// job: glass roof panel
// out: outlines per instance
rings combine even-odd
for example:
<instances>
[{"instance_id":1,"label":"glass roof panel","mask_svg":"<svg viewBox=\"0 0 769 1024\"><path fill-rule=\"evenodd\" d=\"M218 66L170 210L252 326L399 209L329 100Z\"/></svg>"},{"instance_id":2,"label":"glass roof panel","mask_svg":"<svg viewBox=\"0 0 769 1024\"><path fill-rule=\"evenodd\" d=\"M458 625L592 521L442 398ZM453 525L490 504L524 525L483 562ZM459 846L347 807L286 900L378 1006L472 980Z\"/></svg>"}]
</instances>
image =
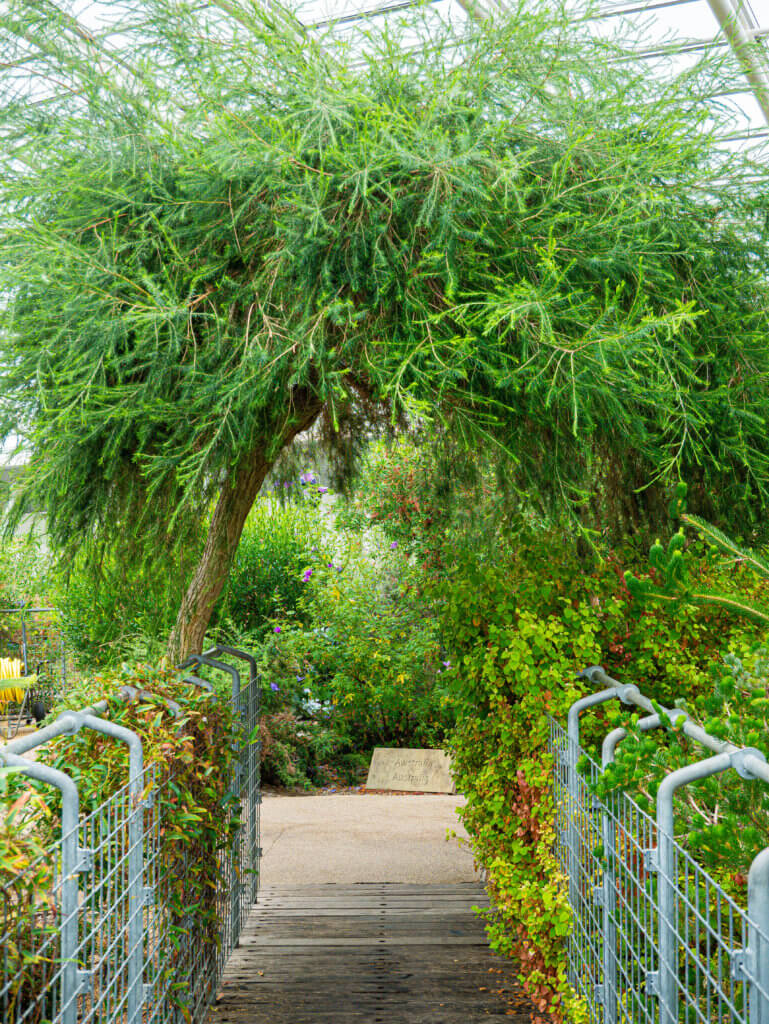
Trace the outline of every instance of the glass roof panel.
<instances>
[{"instance_id":1,"label":"glass roof panel","mask_svg":"<svg viewBox=\"0 0 769 1024\"><path fill-rule=\"evenodd\" d=\"M588 15L590 30L598 36L615 40L632 39L631 49L648 59L650 74L663 75L682 71L692 66L703 53L713 49L727 51L730 44L707 0L604 0ZM358 37L364 47L365 33L376 21L408 17L416 6L434 9L436 21L464 23L473 7L489 10L511 6L504 0L487 0L480 4L471 0L426 0L421 5L412 0L295 0L294 9L303 24L340 34L352 42ZM719 102L732 116L729 137L745 147L764 143L769 136L767 119L756 98L755 92L746 76L744 89L733 90ZM734 0L741 25L759 42L759 50L763 51L766 76L769 83L769 0ZM586 0L573 0L570 5L574 19L586 19Z\"/></svg>"}]
</instances>

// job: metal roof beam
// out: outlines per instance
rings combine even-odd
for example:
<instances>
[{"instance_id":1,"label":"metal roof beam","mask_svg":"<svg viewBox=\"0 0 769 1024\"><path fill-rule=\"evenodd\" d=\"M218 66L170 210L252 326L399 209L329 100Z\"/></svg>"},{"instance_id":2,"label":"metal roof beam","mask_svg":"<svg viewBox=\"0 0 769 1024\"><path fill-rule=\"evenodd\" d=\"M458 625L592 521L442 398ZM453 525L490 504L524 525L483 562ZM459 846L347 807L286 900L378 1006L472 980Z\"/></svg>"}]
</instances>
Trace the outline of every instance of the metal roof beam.
<instances>
[{"instance_id":1,"label":"metal roof beam","mask_svg":"<svg viewBox=\"0 0 769 1024\"><path fill-rule=\"evenodd\" d=\"M752 87L765 120L769 126L769 73L758 56L754 32L761 32L752 23L743 5L738 9L731 0L707 0L709 5L734 51Z\"/></svg>"}]
</instances>

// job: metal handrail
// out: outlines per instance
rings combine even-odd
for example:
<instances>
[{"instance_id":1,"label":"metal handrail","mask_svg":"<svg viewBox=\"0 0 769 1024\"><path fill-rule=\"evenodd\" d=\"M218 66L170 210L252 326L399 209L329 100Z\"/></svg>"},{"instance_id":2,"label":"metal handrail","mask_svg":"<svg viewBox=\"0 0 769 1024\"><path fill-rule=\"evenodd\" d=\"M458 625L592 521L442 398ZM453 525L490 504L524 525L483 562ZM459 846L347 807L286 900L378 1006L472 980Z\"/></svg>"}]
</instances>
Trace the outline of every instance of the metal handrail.
<instances>
[{"instance_id":1,"label":"metal handrail","mask_svg":"<svg viewBox=\"0 0 769 1024\"><path fill-rule=\"evenodd\" d=\"M635 684L623 684L609 676L601 666L591 666L578 675L604 689L577 700L568 711L566 766L568 799L566 854L569 879L569 902L575 916L579 915L581 896L579 888L580 856L580 778L577 765L580 755L580 714L614 699L652 713L639 722L640 731L649 732L669 722L712 755L670 773L660 785L656 797L656 847L644 851L646 872L657 876L658 969L646 971L645 990L658 1000L660 1024L675 1024L679 1020L676 987L676 858L679 848L674 837L674 798L679 789L691 783L733 769L742 779L769 782L769 766L763 753L755 748L741 747L714 737L689 719L687 712L680 708L665 708L642 694ZM749 986L749 1024L769 1024L769 847L755 856L748 874L748 948L731 950L731 974ZM616 1024L618 1017L617 995L616 920L612 912L619 896L610 866L604 868L601 891L603 930L603 984L598 986L597 999L603 1006L602 1024ZM606 805L595 799L593 809L601 816L600 829L604 850L614 850L615 825ZM602 747L602 768L604 772L614 760L617 746L628 733L624 728L615 728L605 737Z\"/></svg>"},{"instance_id":2,"label":"metal handrail","mask_svg":"<svg viewBox=\"0 0 769 1024\"><path fill-rule=\"evenodd\" d=\"M137 733L102 716L110 708L106 699L78 711L63 711L52 723L0 746L0 764L54 787L61 792L61 838L52 854L52 864L60 860L55 889L60 918L58 955L60 1024L77 1024L81 999L93 994L94 972L78 962L79 911L89 901L89 876L98 850L81 847L81 809L78 785L69 773L43 765L22 756L56 738L74 735L84 729L92 729L127 745L129 752L129 774L122 822L127 831L126 884L127 915L125 921L124 990L110 1023L141 1024L155 990L143 980L147 937L144 907L154 902L152 887L147 885L147 843L151 842L146 811L154 805L151 774L145 766L141 737ZM246 794L248 833L236 839L241 854L232 849L224 886L229 907L217 961L221 967L230 949L237 944L245 915L241 904L255 902L258 884L260 790L257 746L247 740L240 742L230 790L234 797ZM216 652L247 661L251 670L249 687L241 692L239 671L225 662L204 656L195 662L226 673L232 679L233 709L242 724L254 725L250 718L259 714L260 693L255 660L244 652L223 648ZM175 719L181 712L179 702L127 684L115 694L123 700L151 697L164 702ZM236 858L245 853L245 862L255 869L249 885ZM215 977L207 978L206 989L212 999ZM4 992L4 980L0 968L0 993ZM208 681L189 679L195 686ZM100 815L106 803L92 813Z\"/></svg>"}]
</instances>

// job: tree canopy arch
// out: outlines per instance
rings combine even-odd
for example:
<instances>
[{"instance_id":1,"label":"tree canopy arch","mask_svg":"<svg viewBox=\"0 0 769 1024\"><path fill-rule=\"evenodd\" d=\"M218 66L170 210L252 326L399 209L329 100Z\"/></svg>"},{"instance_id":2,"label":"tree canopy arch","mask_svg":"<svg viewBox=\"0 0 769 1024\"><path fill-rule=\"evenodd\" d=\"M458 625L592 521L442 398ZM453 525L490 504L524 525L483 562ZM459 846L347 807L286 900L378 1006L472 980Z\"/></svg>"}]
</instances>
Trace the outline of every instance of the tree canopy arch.
<instances>
[{"instance_id":1,"label":"tree canopy arch","mask_svg":"<svg viewBox=\"0 0 769 1024\"><path fill-rule=\"evenodd\" d=\"M199 648L251 505L280 450L323 415L333 426L351 409L442 423L508 454L517 485L543 504L575 504L611 475L628 493L684 472L722 507L764 499L767 486L767 172L719 143L716 97L738 74L726 55L708 56L694 70L657 82L617 44L591 38L555 4L521 5L508 19L419 34L417 10L407 34L373 29L363 50L308 36L287 11L238 0L201 5L185 0L131 0L101 34L85 28L53 0L7 0L0 13L0 53L11 74L1 113L0 249L2 419L4 433L21 432L33 455L15 516L31 503L44 506L55 544L102 538L106 543L179 544L214 502L206 541L168 647L175 660Z\"/></svg>"}]
</instances>

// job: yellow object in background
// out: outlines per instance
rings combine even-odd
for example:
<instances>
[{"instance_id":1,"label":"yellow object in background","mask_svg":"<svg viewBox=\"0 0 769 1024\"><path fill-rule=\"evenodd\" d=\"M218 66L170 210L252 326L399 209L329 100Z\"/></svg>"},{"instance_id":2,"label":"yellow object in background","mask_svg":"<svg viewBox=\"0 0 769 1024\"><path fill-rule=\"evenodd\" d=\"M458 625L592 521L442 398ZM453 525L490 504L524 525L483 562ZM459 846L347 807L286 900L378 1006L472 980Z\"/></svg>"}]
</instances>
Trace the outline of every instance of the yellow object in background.
<instances>
[{"instance_id":1,"label":"yellow object in background","mask_svg":"<svg viewBox=\"0 0 769 1024\"><path fill-rule=\"evenodd\" d=\"M0 658L0 710L12 703L21 703L24 699L24 694L36 681L36 676L22 677L23 667L20 659L6 658Z\"/></svg>"}]
</instances>

